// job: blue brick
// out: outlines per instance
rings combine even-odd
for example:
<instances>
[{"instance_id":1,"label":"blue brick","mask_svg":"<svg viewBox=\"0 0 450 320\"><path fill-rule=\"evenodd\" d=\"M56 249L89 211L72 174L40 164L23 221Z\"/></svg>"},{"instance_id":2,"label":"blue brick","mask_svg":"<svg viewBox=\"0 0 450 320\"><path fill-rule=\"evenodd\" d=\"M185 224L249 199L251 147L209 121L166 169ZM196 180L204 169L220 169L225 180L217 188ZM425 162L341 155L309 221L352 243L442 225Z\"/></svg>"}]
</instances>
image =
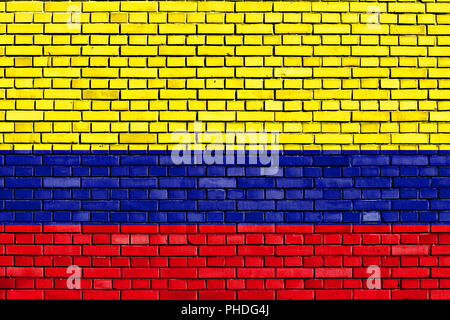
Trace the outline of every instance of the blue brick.
<instances>
[{"instance_id":1,"label":"blue brick","mask_svg":"<svg viewBox=\"0 0 450 320\"><path fill-rule=\"evenodd\" d=\"M157 209L157 201L155 200L121 200L121 210L124 211L156 211Z\"/></svg>"},{"instance_id":2,"label":"blue brick","mask_svg":"<svg viewBox=\"0 0 450 320\"><path fill-rule=\"evenodd\" d=\"M368 177L373 177L380 176L380 168L376 167L362 167L361 170L361 176Z\"/></svg>"},{"instance_id":3,"label":"blue brick","mask_svg":"<svg viewBox=\"0 0 450 320\"><path fill-rule=\"evenodd\" d=\"M119 161L120 157L119 156L107 155L82 155L82 164L84 165L97 166L106 166L119 165Z\"/></svg>"},{"instance_id":4,"label":"blue brick","mask_svg":"<svg viewBox=\"0 0 450 320\"><path fill-rule=\"evenodd\" d=\"M383 211L385 212L381 212L381 220L384 222L398 222L399 220L399 212L393 211Z\"/></svg>"},{"instance_id":5,"label":"blue brick","mask_svg":"<svg viewBox=\"0 0 450 320\"><path fill-rule=\"evenodd\" d=\"M119 201L112 200L106 201L96 200L98 201L82 201L82 210L104 211L106 210L109 211L116 211L120 210L120 205Z\"/></svg>"},{"instance_id":6,"label":"blue brick","mask_svg":"<svg viewBox=\"0 0 450 320\"><path fill-rule=\"evenodd\" d=\"M361 190L359 189L344 189L343 192L343 199L361 199Z\"/></svg>"},{"instance_id":7,"label":"blue brick","mask_svg":"<svg viewBox=\"0 0 450 320\"><path fill-rule=\"evenodd\" d=\"M316 167L306 167L304 168L303 169L303 173L304 177L322 177L322 168Z\"/></svg>"},{"instance_id":8,"label":"blue brick","mask_svg":"<svg viewBox=\"0 0 450 320\"><path fill-rule=\"evenodd\" d=\"M153 223L162 223L167 222L167 214L163 212L153 212L148 215L148 222Z\"/></svg>"},{"instance_id":9,"label":"blue brick","mask_svg":"<svg viewBox=\"0 0 450 320\"><path fill-rule=\"evenodd\" d=\"M244 212L226 212L225 217L225 221L231 223L236 223L245 222L245 216Z\"/></svg>"},{"instance_id":10,"label":"blue brick","mask_svg":"<svg viewBox=\"0 0 450 320\"><path fill-rule=\"evenodd\" d=\"M351 178L320 178L316 179L316 187L323 188L349 188L353 186L353 179Z\"/></svg>"},{"instance_id":11,"label":"blue brick","mask_svg":"<svg viewBox=\"0 0 450 320\"><path fill-rule=\"evenodd\" d=\"M326 199L340 199L342 198L342 194L340 189L324 189L323 192L323 198Z\"/></svg>"},{"instance_id":12,"label":"blue brick","mask_svg":"<svg viewBox=\"0 0 450 320\"><path fill-rule=\"evenodd\" d=\"M303 222L304 218L304 213L300 212L286 212L284 215L285 222L290 223L299 223Z\"/></svg>"},{"instance_id":13,"label":"blue brick","mask_svg":"<svg viewBox=\"0 0 450 320\"><path fill-rule=\"evenodd\" d=\"M418 198L419 194L418 190L414 189L400 189L400 198L403 199L414 199Z\"/></svg>"},{"instance_id":14,"label":"blue brick","mask_svg":"<svg viewBox=\"0 0 450 320\"><path fill-rule=\"evenodd\" d=\"M245 190L243 189L230 189L228 190L227 191L227 198L230 199L245 199Z\"/></svg>"},{"instance_id":15,"label":"blue brick","mask_svg":"<svg viewBox=\"0 0 450 320\"><path fill-rule=\"evenodd\" d=\"M199 178L199 188L235 188L236 186L236 179L232 178L224 178L215 177L211 178Z\"/></svg>"},{"instance_id":16,"label":"blue brick","mask_svg":"<svg viewBox=\"0 0 450 320\"><path fill-rule=\"evenodd\" d=\"M288 199L303 199L303 190L301 189L286 189L285 192L285 198ZM309 190L307 189L306 189L305 192Z\"/></svg>"},{"instance_id":17,"label":"blue brick","mask_svg":"<svg viewBox=\"0 0 450 320\"><path fill-rule=\"evenodd\" d=\"M125 167L111 167L110 174L112 177L116 177L129 176L129 168Z\"/></svg>"},{"instance_id":18,"label":"blue brick","mask_svg":"<svg viewBox=\"0 0 450 320\"><path fill-rule=\"evenodd\" d=\"M265 215L265 222L272 223L283 223L284 219L284 214L281 212L267 212Z\"/></svg>"},{"instance_id":19,"label":"blue brick","mask_svg":"<svg viewBox=\"0 0 450 320\"><path fill-rule=\"evenodd\" d=\"M420 197L423 198L429 198L427 199L436 198L438 197L438 191L437 189L433 189L429 188L430 189L421 189L420 192Z\"/></svg>"},{"instance_id":20,"label":"blue brick","mask_svg":"<svg viewBox=\"0 0 450 320\"><path fill-rule=\"evenodd\" d=\"M33 220L33 213L31 212L16 212L15 214L15 218L14 222L32 222Z\"/></svg>"},{"instance_id":21,"label":"blue brick","mask_svg":"<svg viewBox=\"0 0 450 320\"><path fill-rule=\"evenodd\" d=\"M154 165L158 164L158 156L156 155L121 155L120 158L120 164L123 165Z\"/></svg>"},{"instance_id":22,"label":"blue brick","mask_svg":"<svg viewBox=\"0 0 450 320\"><path fill-rule=\"evenodd\" d=\"M157 179L155 178L120 178L120 187L123 188L155 188L157 185ZM184 185L180 185L181 188Z\"/></svg>"},{"instance_id":23,"label":"blue brick","mask_svg":"<svg viewBox=\"0 0 450 320\"><path fill-rule=\"evenodd\" d=\"M372 211L391 210L390 205L391 207L390 201L384 200L355 200L354 203L354 210L368 211Z\"/></svg>"},{"instance_id":24,"label":"blue brick","mask_svg":"<svg viewBox=\"0 0 450 320\"><path fill-rule=\"evenodd\" d=\"M362 222L380 222L381 220L381 216L380 212L363 212L362 215Z\"/></svg>"},{"instance_id":25,"label":"blue brick","mask_svg":"<svg viewBox=\"0 0 450 320\"><path fill-rule=\"evenodd\" d=\"M266 200L242 200L237 202L238 208L238 210L275 210L275 203L274 201Z\"/></svg>"},{"instance_id":26,"label":"blue brick","mask_svg":"<svg viewBox=\"0 0 450 320\"><path fill-rule=\"evenodd\" d=\"M276 178L276 187L281 188L312 188L313 186L313 179L309 178Z\"/></svg>"},{"instance_id":27,"label":"blue brick","mask_svg":"<svg viewBox=\"0 0 450 320\"><path fill-rule=\"evenodd\" d=\"M287 177L302 177L303 175L303 168L301 167L288 167L284 168L284 176Z\"/></svg>"},{"instance_id":28,"label":"blue brick","mask_svg":"<svg viewBox=\"0 0 450 320\"><path fill-rule=\"evenodd\" d=\"M33 175L33 167L15 167L15 176L18 177L29 177Z\"/></svg>"},{"instance_id":29,"label":"blue brick","mask_svg":"<svg viewBox=\"0 0 450 320\"><path fill-rule=\"evenodd\" d=\"M191 189L193 190L188 190L188 199L206 199L206 190L196 189Z\"/></svg>"},{"instance_id":30,"label":"blue brick","mask_svg":"<svg viewBox=\"0 0 450 320\"><path fill-rule=\"evenodd\" d=\"M450 187L450 177L433 177L431 181L433 182L431 183L432 187Z\"/></svg>"},{"instance_id":31,"label":"blue brick","mask_svg":"<svg viewBox=\"0 0 450 320\"><path fill-rule=\"evenodd\" d=\"M398 199L399 197L399 190L397 189L382 189L381 191L381 195L382 199Z\"/></svg>"},{"instance_id":32,"label":"blue brick","mask_svg":"<svg viewBox=\"0 0 450 320\"><path fill-rule=\"evenodd\" d=\"M85 177L90 176L90 168L88 167L73 167L72 170L72 176L77 177Z\"/></svg>"},{"instance_id":33,"label":"blue brick","mask_svg":"<svg viewBox=\"0 0 450 320\"><path fill-rule=\"evenodd\" d=\"M277 200L276 203L277 210L286 211L308 211L313 210L313 201L311 200Z\"/></svg>"},{"instance_id":34,"label":"blue brick","mask_svg":"<svg viewBox=\"0 0 450 320\"><path fill-rule=\"evenodd\" d=\"M70 200L45 200L44 203L44 210L66 210L70 211L75 210L80 210L81 208L81 203L80 201Z\"/></svg>"},{"instance_id":35,"label":"blue brick","mask_svg":"<svg viewBox=\"0 0 450 320\"><path fill-rule=\"evenodd\" d=\"M392 165L411 166L419 166L428 165L428 157L424 155L392 155L391 157Z\"/></svg>"},{"instance_id":36,"label":"blue brick","mask_svg":"<svg viewBox=\"0 0 450 320\"><path fill-rule=\"evenodd\" d=\"M130 167L129 170L129 175L133 177L144 177L148 176L148 168L146 167Z\"/></svg>"},{"instance_id":37,"label":"blue brick","mask_svg":"<svg viewBox=\"0 0 450 320\"><path fill-rule=\"evenodd\" d=\"M403 222L416 222L419 220L419 216L418 212L410 211L400 211L400 221Z\"/></svg>"},{"instance_id":38,"label":"blue brick","mask_svg":"<svg viewBox=\"0 0 450 320\"><path fill-rule=\"evenodd\" d=\"M148 214L144 212L138 212L134 213L130 213L128 222L133 223L144 223L148 221ZM117 213L117 215L120 215L122 213ZM114 214L116 214L115 212Z\"/></svg>"},{"instance_id":39,"label":"blue brick","mask_svg":"<svg viewBox=\"0 0 450 320\"><path fill-rule=\"evenodd\" d=\"M160 208L160 210L169 211L191 211L196 210L196 202L191 200L162 200L159 202Z\"/></svg>"},{"instance_id":40,"label":"blue brick","mask_svg":"<svg viewBox=\"0 0 450 320\"><path fill-rule=\"evenodd\" d=\"M229 200L218 201L212 200L199 200L198 203L198 210L205 211L213 211L217 210L228 211L235 210L235 201Z\"/></svg>"},{"instance_id":41,"label":"blue brick","mask_svg":"<svg viewBox=\"0 0 450 320\"><path fill-rule=\"evenodd\" d=\"M265 198L264 191L264 189L248 189L247 192L247 198L248 200L263 199Z\"/></svg>"},{"instance_id":42,"label":"blue brick","mask_svg":"<svg viewBox=\"0 0 450 320\"><path fill-rule=\"evenodd\" d=\"M186 213L182 212L169 212L167 216L167 221L171 223L182 223L186 222Z\"/></svg>"},{"instance_id":43,"label":"blue brick","mask_svg":"<svg viewBox=\"0 0 450 320\"><path fill-rule=\"evenodd\" d=\"M419 172L420 176L437 176L439 175L437 167L432 167L426 166L428 167L419 167Z\"/></svg>"},{"instance_id":44,"label":"blue brick","mask_svg":"<svg viewBox=\"0 0 450 320\"><path fill-rule=\"evenodd\" d=\"M206 220L209 222L214 222L218 223L219 222L223 222L225 220L224 215L223 213L219 212L207 212L206 215Z\"/></svg>"},{"instance_id":45,"label":"blue brick","mask_svg":"<svg viewBox=\"0 0 450 320\"><path fill-rule=\"evenodd\" d=\"M129 218L128 213L116 212L112 212L109 217L110 218L110 222L117 223L125 223L129 221Z\"/></svg>"},{"instance_id":46,"label":"blue brick","mask_svg":"<svg viewBox=\"0 0 450 320\"><path fill-rule=\"evenodd\" d=\"M450 210L450 199L435 199L431 200L431 209L434 210Z\"/></svg>"},{"instance_id":47,"label":"blue brick","mask_svg":"<svg viewBox=\"0 0 450 320\"><path fill-rule=\"evenodd\" d=\"M168 176L178 176L182 177L186 176L186 174L187 170L185 166L178 166L176 167L168 167Z\"/></svg>"},{"instance_id":48,"label":"blue brick","mask_svg":"<svg viewBox=\"0 0 450 320\"><path fill-rule=\"evenodd\" d=\"M250 223L261 223L265 222L264 219L264 212L252 211L248 212L245 212L245 222Z\"/></svg>"},{"instance_id":49,"label":"blue brick","mask_svg":"<svg viewBox=\"0 0 450 320\"><path fill-rule=\"evenodd\" d=\"M51 190L39 189L35 189L34 192L34 199L51 199L52 194ZM5 191L9 191L11 190L7 190Z\"/></svg>"},{"instance_id":50,"label":"blue brick","mask_svg":"<svg viewBox=\"0 0 450 320\"><path fill-rule=\"evenodd\" d=\"M318 223L322 222L323 217L323 213L322 212L312 211L310 212L306 212L303 214L303 218L304 222L309 223Z\"/></svg>"},{"instance_id":51,"label":"blue brick","mask_svg":"<svg viewBox=\"0 0 450 320\"><path fill-rule=\"evenodd\" d=\"M327 167L323 169L323 177L342 177L342 168L338 167Z\"/></svg>"},{"instance_id":52,"label":"blue brick","mask_svg":"<svg viewBox=\"0 0 450 320\"><path fill-rule=\"evenodd\" d=\"M110 176L109 169L108 167L91 167L91 176L96 177L108 177Z\"/></svg>"},{"instance_id":53,"label":"blue brick","mask_svg":"<svg viewBox=\"0 0 450 320\"><path fill-rule=\"evenodd\" d=\"M390 160L388 155L355 155L351 157L352 165L357 166L382 166L389 165Z\"/></svg>"},{"instance_id":54,"label":"blue brick","mask_svg":"<svg viewBox=\"0 0 450 320\"><path fill-rule=\"evenodd\" d=\"M96 222L97 223L109 223L110 221L110 214L105 212L101 212L93 211L95 212L91 212L92 220Z\"/></svg>"},{"instance_id":55,"label":"blue brick","mask_svg":"<svg viewBox=\"0 0 450 320\"><path fill-rule=\"evenodd\" d=\"M226 197L226 191L223 189L209 189L207 195L208 195L207 198L213 200L224 200Z\"/></svg>"},{"instance_id":56,"label":"blue brick","mask_svg":"<svg viewBox=\"0 0 450 320\"><path fill-rule=\"evenodd\" d=\"M90 193L89 190L81 189L76 189L72 190L72 198L76 200L87 199L91 198L90 197ZM47 196L42 199L51 199L51 196ZM49 191L50 193L50 189L45 191ZM45 194L44 195L45 197ZM36 198L36 195L35 196Z\"/></svg>"},{"instance_id":57,"label":"blue brick","mask_svg":"<svg viewBox=\"0 0 450 320\"><path fill-rule=\"evenodd\" d=\"M5 158L5 164L8 165L42 165L42 156L38 155L31 155L27 154L29 155L6 155Z\"/></svg>"},{"instance_id":58,"label":"blue brick","mask_svg":"<svg viewBox=\"0 0 450 320\"><path fill-rule=\"evenodd\" d=\"M229 176L244 176L245 174L245 168L243 167L230 167L226 168L226 175Z\"/></svg>"},{"instance_id":59,"label":"blue brick","mask_svg":"<svg viewBox=\"0 0 450 320\"><path fill-rule=\"evenodd\" d=\"M405 177L417 177L419 174L419 168L421 167L407 166L403 166L405 167L400 167L400 176Z\"/></svg>"},{"instance_id":60,"label":"blue brick","mask_svg":"<svg viewBox=\"0 0 450 320\"><path fill-rule=\"evenodd\" d=\"M160 177L166 177L167 175L167 168L165 167L149 167L149 176Z\"/></svg>"},{"instance_id":61,"label":"blue brick","mask_svg":"<svg viewBox=\"0 0 450 320\"><path fill-rule=\"evenodd\" d=\"M129 192L129 198L130 200L143 199L147 199L148 197L148 190L146 189L130 189Z\"/></svg>"},{"instance_id":62,"label":"blue brick","mask_svg":"<svg viewBox=\"0 0 450 320\"><path fill-rule=\"evenodd\" d=\"M194 223L198 223L205 222L205 214L202 212L189 212L186 214L187 222Z\"/></svg>"},{"instance_id":63,"label":"blue brick","mask_svg":"<svg viewBox=\"0 0 450 320\"><path fill-rule=\"evenodd\" d=\"M400 178L394 178L393 181L393 186L396 187L423 188L430 187L431 183L431 178L420 177L408 178L402 177Z\"/></svg>"},{"instance_id":64,"label":"blue brick","mask_svg":"<svg viewBox=\"0 0 450 320\"><path fill-rule=\"evenodd\" d=\"M34 167L34 176L40 176L44 177L47 176L51 176L52 174L52 167L42 166L37 166L39 167Z\"/></svg>"},{"instance_id":65,"label":"blue brick","mask_svg":"<svg viewBox=\"0 0 450 320\"><path fill-rule=\"evenodd\" d=\"M366 178L359 177L355 178L355 187L360 188L390 188L391 186L391 179L389 178L376 177Z\"/></svg>"},{"instance_id":66,"label":"blue brick","mask_svg":"<svg viewBox=\"0 0 450 320\"><path fill-rule=\"evenodd\" d=\"M119 186L119 178L113 178L107 177L105 178L99 177L95 178L82 178L82 187L85 188L118 188Z\"/></svg>"},{"instance_id":67,"label":"blue brick","mask_svg":"<svg viewBox=\"0 0 450 320\"><path fill-rule=\"evenodd\" d=\"M270 189L266 190L266 198L269 199L283 199L284 197L284 190L274 189Z\"/></svg>"},{"instance_id":68,"label":"blue brick","mask_svg":"<svg viewBox=\"0 0 450 320\"><path fill-rule=\"evenodd\" d=\"M210 167L207 167L207 176L217 176L221 177L225 176L225 167L223 166L214 166Z\"/></svg>"},{"instance_id":69,"label":"blue brick","mask_svg":"<svg viewBox=\"0 0 450 320\"><path fill-rule=\"evenodd\" d=\"M52 220L52 216L51 212L45 211L36 211L34 214L34 220L37 222L51 222Z\"/></svg>"},{"instance_id":70,"label":"blue brick","mask_svg":"<svg viewBox=\"0 0 450 320\"><path fill-rule=\"evenodd\" d=\"M167 190L159 189L152 189L150 190L149 191L149 199L162 199L160 200L168 199L168 194Z\"/></svg>"},{"instance_id":71,"label":"blue brick","mask_svg":"<svg viewBox=\"0 0 450 320\"><path fill-rule=\"evenodd\" d=\"M337 223L342 221L343 215L341 212L325 212L323 215L323 222L328 223Z\"/></svg>"},{"instance_id":72,"label":"blue brick","mask_svg":"<svg viewBox=\"0 0 450 320\"><path fill-rule=\"evenodd\" d=\"M171 189L169 190L168 191L168 199L177 199L182 200L187 198L187 195L186 190L178 189Z\"/></svg>"},{"instance_id":73,"label":"blue brick","mask_svg":"<svg viewBox=\"0 0 450 320\"><path fill-rule=\"evenodd\" d=\"M80 156L76 155L44 155L43 158L43 163L44 165L55 166L61 165L65 166L69 165L70 166L76 166L81 165L81 160Z\"/></svg>"},{"instance_id":74,"label":"blue brick","mask_svg":"<svg viewBox=\"0 0 450 320\"><path fill-rule=\"evenodd\" d=\"M399 168L397 167L381 167L381 176L386 177L392 177L399 176Z\"/></svg>"},{"instance_id":75,"label":"blue brick","mask_svg":"<svg viewBox=\"0 0 450 320\"><path fill-rule=\"evenodd\" d=\"M8 189L8 187L13 188L38 188L42 186L41 183L42 178L5 178L5 185Z\"/></svg>"},{"instance_id":76,"label":"blue brick","mask_svg":"<svg viewBox=\"0 0 450 320\"><path fill-rule=\"evenodd\" d=\"M42 210L41 201L27 200L16 200L12 201L8 200L6 202L6 210L23 210L27 211L34 210Z\"/></svg>"},{"instance_id":77,"label":"blue brick","mask_svg":"<svg viewBox=\"0 0 450 320\"><path fill-rule=\"evenodd\" d=\"M5 177L14 176L14 171L13 167L0 167L0 177Z\"/></svg>"},{"instance_id":78,"label":"blue brick","mask_svg":"<svg viewBox=\"0 0 450 320\"><path fill-rule=\"evenodd\" d=\"M159 178L159 187L162 188L180 188L180 186L183 186L183 188L195 188L196 186L196 179L194 178L180 177L161 177L163 178Z\"/></svg>"},{"instance_id":79,"label":"blue brick","mask_svg":"<svg viewBox=\"0 0 450 320\"><path fill-rule=\"evenodd\" d=\"M342 222L347 223L357 223L361 222L362 218L361 217L361 213L357 212L344 212L342 215Z\"/></svg>"},{"instance_id":80,"label":"blue brick","mask_svg":"<svg viewBox=\"0 0 450 320\"><path fill-rule=\"evenodd\" d=\"M69 167L54 167L53 170L53 174L54 176L65 177L69 177L71 174L71 168Z\"/></svg>"},{"instance_id":81,"label":"blue brick","mask_svg":"<svg viewBox=\"0 0 450 320\"><path fill-rule=\"evenodd\" d=\"M393 200L392 203L392 209L395 210L427 210L428 208L428 202L425 200Z\"/></svg>"},{"instance_id":82,"label":"blue brick","mask_svg":"<svg viewBox=\"0 0 450 320\"><path fill-rule=\"evenodd\" d=\"M427 211L425 212L420 212L419 215L419 221L424 222L433 222L438 221L438 213L434 211Z\"/></svg>"},{"instance_id":83,"label":"blue brick","mask_svg":"<svg viewBox=\"0 0 450 320\"><path fill-rule=\"evenodd\" d=\"M187 175L190 176L205 176L206 174L206 168L202 166L189 166L187 169Z\"/></svg>"},{"instance_id":84,"label":"blue brick","mask_svg":"<svg viewBox=\"0 0 450 320\"><path fill-rule=\"evenodd\" d=\"M242 178L238 178L238 187L241 188L274 188L275 186L275 179L273 178L248 178L244 177Z\"/></svg>"},{"instance_id":85,"label":"blue brick","mask_svg":"<svg viewBox=\"0 0 450 320\"><path fill-rule=\"evenodd\" d=\"M13 199L13 190L9 189L0 189L0 199Z\"/></svg>"},{"instance_id":86,"label":"blue brick","mask_svg":"<svg viewBox=\"0 0 450 320\"><path fill-rule=\"evenodd\" d=\"M99 199L109 199L109 190L107 189L93 189L95 190L91 190L91 198L92 200Z\"/></svg>"},{"instance_id":87,"label":"blue brick","mask_svg":"<svg viewBox=\"0 0 450 320\"><path fill-rule=\"evenodd\" d=\"M450 155L431 155L430 158L430 165L446 166L450 166Z\"/></svg>"},{"instance_id":88,"label":"blue brick","mask_svg":"<svg viewBox=\"0 0 450 320\"><path fill-rule=\"evenodd\" d=\"M450 189L442 188L437 190L439 190L439 197L442 198L450 198Z\"/></svg>"},{"instance_id":89,"label":"blue brick","mask_svg":"<svg viewBox=\"0 0 450 320\"><path fill-rule=\"evenodd\" d=\"M347 168L342 168L342 176L345 177L357 177L361 176L361 168L355 167L351 167Z\"/></svg>"},{"instance_id":90,"label":"blue brick","mask_svg":"<svg viewBox=\"0 0 450 320\"><path fill-rule=\"evenodd\" d=\"M443 177L450 177L450 167L442 167L440 168L439 169L438 174L435 174L440 176Z\"/></svg>"},{"instance_id":91,"label":"blue brick","mask_svg":"<svg viewBox=\"0 0 450 320\"><path fill-rule=\"evenodd\" d=\"M44 188L76 188L81 186L80 178L71 178L67 177L63 178L58 178L47 177L43 178L43 184Z\"/></svg>"},{"instance_id":92,"label":"blue brick","mask_svg":"<svg viewBox=\"0 0 450 320\"><path fill-rule=\"evenodd\" d=\"M71 199L71 190L63 189L52 189L52 198L55 199L65 200L66 199Z\"/></svg>"},{"instance_id":93,"label":"blue brick","mask_svg":"<svg viewBox=\"0 0 450 320\"><path fill-rule=\"evenodd\" d=\"M309 156L306 156L299 155L295 156L280 156L279 161L280 165L283 166L312 166L313 164L313 157Z\"/></svg>"},{"instance_id":94,"label":"blue brick","mask_svg":"<svg viewBox=\"0 0 450 320\"><path fill-rule=\"evenodd\" d=\"M336 166L349 166L350 164L350 157L346 156L315 156L314 159L314 166L325 166L329 167Z\"/></svg>"},{"instance_id":95,"label":"blue brick","mask_svg":"<svg viewBox=\"0 0 450 320\"><path fill-rule=\"evenodd\" d=\"M323 197L323 190L319 189L309 189L311 190L306 189L305 191L304 189L304 198L307 199L322 199Z\"/></svg>"},{"instance_id":96,"label":"blue brick","mask_svg":"<svg viewBox=\"0 0 450 320\"><path fill-rule=\"evenodd\" d=\"M316 210L325 211L330 211L328 210L334 211L339 210L345 211L352 210L352 201L346 200L315 200L315 208Z\"/></svg>"},{"instance_id":97,"label":"blue brick","mask_svg":"<svg viewBox=\"0 0 450 320\"><path fill-rule=\"evenodd\" d=\"M439 212L438 216L438 220L441 222L449 222L450 220L450 212Z\"/></svg>"},{"instance_id":98,"label":"blue brick","mask_svg":"<svg viewBox=\"0 0 450 320\"><path fill-rule=\"evenodd\" d=\"M14 198L17 199L33 199L33 189L16 189L14 193Z\"/></svg>"}]
</instances>

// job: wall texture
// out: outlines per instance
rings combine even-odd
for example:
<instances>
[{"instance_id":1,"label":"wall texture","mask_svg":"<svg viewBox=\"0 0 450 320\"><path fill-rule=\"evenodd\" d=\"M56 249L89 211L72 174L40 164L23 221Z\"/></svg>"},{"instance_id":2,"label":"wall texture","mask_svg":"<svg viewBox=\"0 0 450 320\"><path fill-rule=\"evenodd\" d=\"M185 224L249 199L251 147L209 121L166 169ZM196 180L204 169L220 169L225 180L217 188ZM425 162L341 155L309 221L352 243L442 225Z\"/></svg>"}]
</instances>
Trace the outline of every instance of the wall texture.
<instances>
[{"instance_id":1,"label":"wall texture","mask_svg":"<svg viewBox=\"0 0 450 320\"><path fill-rule=\"evenodd\" d=\"M104 1L1 1L0 7L0 298L13 299L208 299L427 299L450 298L450 1L428 0L424 1ZM228 148L236 156L244 149L244 163L174 163L171 153L180 138L190 139L189 149L207 150ZM251 163L249 149L260 150L280 148L278 173L262 175L263 159ZM81 288L69 290L67 286L68 266L80 267ZM373 290L367 287L370 266L380 267L381 287Z\"/></svg>"}]
</instances>

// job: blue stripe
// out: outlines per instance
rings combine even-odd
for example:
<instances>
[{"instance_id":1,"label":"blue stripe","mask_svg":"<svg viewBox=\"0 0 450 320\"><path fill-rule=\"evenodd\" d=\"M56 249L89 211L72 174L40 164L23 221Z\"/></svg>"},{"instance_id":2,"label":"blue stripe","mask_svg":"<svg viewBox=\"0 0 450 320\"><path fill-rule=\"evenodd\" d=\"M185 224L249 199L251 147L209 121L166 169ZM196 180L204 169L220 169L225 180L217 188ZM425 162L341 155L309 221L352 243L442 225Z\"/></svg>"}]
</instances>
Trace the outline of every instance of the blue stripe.
<instances>
[{"instance_id":1,"label":"blue stripe","mask_svg":"<svg viewBox=\"0 0 450 320\"><path fill-rule=\"evenodd\" d=\"M321 151L285 151L280 154L278 174L272 175L262 175L261 162L250 164L249 154L245 154L246 164L200 165L174 165L168 152L161 151L141 152L1 152L0 157L0 223L78 223L82 224L103 223L124 223L141 224L168 223L172 224L207 223L296 223L325 223L329 224L362 223L378 224L391 223L448 223L450 219L450 152L446 151Z\"/></svg>"}]
</instances>

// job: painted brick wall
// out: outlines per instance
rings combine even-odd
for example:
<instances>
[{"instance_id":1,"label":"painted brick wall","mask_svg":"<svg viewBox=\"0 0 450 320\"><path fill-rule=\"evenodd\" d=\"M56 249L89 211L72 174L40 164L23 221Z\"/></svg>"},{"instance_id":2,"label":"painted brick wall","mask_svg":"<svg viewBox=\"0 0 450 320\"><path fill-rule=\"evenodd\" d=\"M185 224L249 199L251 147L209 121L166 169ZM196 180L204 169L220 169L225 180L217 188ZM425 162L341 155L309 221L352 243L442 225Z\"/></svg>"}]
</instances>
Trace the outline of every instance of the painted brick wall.
<instances>
[{"instance_id":1,"label":"painted brick wall","mask_svg":"<svg viewBox=\"0 0 450 320\"><path fill-rule=\"evenodd\" d=\"M3 1L0 8L0 299L208 299L428 299L449 298L450 142L450 2L446 0L411 1ZM210 151L212 141L221 149L225 140L233 150L264 149L262 136L245 136L250 132L279 132L280 166L277 175L261 176L262 163L176 165L169 155L178 142L172 134L182 130L194 149ZM81 269L81 289L67 289L67 268L74 264ZM381 271L381 289L368 290L368 266L378 266Z\"/></svg>"},{"instance_id":2,"label":"painted brick wall","mask_svg":"<svg viewBox=\"0 0 450 320\"><path fill-rule=\"evenodd\" d=\"M450 233L449 226L353 225L344 226L314 225L295 226L283 225L238 225L220 226L203 225L179 226L175 225L147 226L130 225L94 226L7 226L1 226L0 247L2 254L0 262L0 294L2 298L17 299L238 299L423 299L449 299ZM67 265L79 265L82 270L81 290L67 290ZM380 265L382 280L382 290L367 290L367 266Z\"/></svg>"}]
</instances>

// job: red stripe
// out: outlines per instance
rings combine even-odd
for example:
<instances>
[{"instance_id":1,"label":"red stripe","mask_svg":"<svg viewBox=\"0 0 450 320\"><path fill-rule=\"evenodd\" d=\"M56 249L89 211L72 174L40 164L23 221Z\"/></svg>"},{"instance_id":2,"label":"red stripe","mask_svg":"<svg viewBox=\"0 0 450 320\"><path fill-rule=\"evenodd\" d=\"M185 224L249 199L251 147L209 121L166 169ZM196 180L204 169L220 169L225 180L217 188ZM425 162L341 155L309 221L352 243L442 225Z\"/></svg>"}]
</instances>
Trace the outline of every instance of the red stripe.
<instances>
[{"instance_id":1,"label":"red stripe","mask_svg":"<svg viewBox=\"0 0 450 320\"><path fill-rule=\"evenodd\" d=\"M55 225L33 226L6 225L0 227L0 298L15 299L435 299L450 298L450 226L429 225L236 225L217 226L209 225L145 225L141 226L119 225L104 225L76 226ZM67 290L67 267L71 265L77 265L82 269L81 289ZM367 290L367 266L380 266L383 289Z\"/></svg>"}]
</instances>

